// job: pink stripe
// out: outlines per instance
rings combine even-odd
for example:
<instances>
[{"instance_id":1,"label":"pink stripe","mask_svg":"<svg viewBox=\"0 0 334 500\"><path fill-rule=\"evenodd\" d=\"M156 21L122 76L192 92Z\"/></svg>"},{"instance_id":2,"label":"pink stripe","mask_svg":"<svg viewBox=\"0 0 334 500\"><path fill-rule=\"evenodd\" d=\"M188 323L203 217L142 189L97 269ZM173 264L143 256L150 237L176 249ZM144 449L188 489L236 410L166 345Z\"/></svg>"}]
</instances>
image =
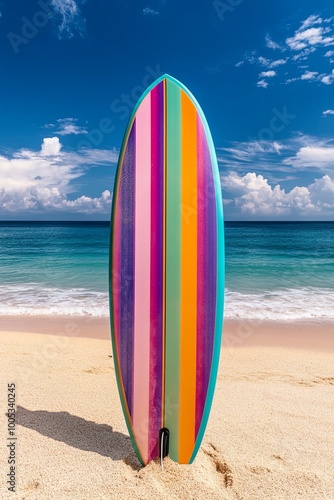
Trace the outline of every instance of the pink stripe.
<instances>
[{"instance_id":1,"label":"pink stripe","mask_svg":"<svg viewBox=\"0 0 334 500\"><path fill-rule=\"evenodd\" d=\"M134 359L133 382L133 427L138 447L144 462L147 463L148 457L149 398L150 336L150 256L151 234L151 130L151 95L147 94L137 112L136 119L136 155L135 190L135 301L134 324Z\"/></svg>"},{"instance_id":2,"label":"pink stripe","mask_svg":"<svg viewBox=\"0 0 334 500\"><path fill-rule=\"evenodd\" d=\"M113 281L113 299L114 305L113 309L114 317L114 329L116 344L116 346L119 346L120 306L121 278L120 274L121 270L121 264L120 266L121 258L121 217L120 213L121 199L121 193L119 189L117 202L115 206L115 215L114 238L114 250L113 261L112 265Z\"/></svg>"}]
</instances>

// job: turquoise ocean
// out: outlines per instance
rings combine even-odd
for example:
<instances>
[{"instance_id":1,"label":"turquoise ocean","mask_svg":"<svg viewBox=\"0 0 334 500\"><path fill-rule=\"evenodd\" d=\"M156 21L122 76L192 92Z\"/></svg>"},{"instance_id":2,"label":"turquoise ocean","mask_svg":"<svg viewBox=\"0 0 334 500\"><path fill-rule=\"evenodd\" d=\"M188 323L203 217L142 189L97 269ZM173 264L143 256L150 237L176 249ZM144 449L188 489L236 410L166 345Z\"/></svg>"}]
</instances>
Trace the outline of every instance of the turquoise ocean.
<instances>
[{"instance_id":1,"label":"turquoise ocean","mask_svg":"<svg viewBox=\"0 0 334 500\"><path fill-rule=\"evenodd\" d=\"M225 318L253 318L277 320L311 319L334 320L334 222L227 222L225 226L226 264ZM108 264L109 224L101 222L0 222L0 315L79 315L108 316Z\"/></svg>"}]
</instances>

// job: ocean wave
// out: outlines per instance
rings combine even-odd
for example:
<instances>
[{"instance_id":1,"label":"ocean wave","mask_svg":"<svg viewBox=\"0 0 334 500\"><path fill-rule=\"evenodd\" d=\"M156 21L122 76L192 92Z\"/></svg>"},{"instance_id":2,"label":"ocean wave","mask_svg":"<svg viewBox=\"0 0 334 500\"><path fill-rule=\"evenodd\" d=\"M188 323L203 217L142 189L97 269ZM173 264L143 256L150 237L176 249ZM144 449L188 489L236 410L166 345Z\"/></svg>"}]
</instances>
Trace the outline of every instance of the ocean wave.
<instances>
[{"instance_id":1,"label":"ocean wave","mask_svg":"<svg viewBox=\"0 0 334 500\"><path fill-rule=\"evenodd\" d=\"M232 319L290 320L311 319L334 320L334 290L314 288L309 288L280 290L252 293L238 292L229 290L225 290L225 318ZM108 293L89 290L84 288L41 287L37 282L27 284L9 284L0 286L0 315L62 315L108 317L109 313L109 304Z\"/></svg>"},{"instance_id":2,"label":"ocean wave","mask_svg":"<svg viewBox=\"0 0 334 500\"><path fill-rule=\"evenodd\" d=\"M225 318L232 319L247 319L278 320L308 320L313 319L330 320L334 320L334 289L309 288L289 289L263 292L253 293L243 293L226 290L225 295Z\"/></svg>"},{"instance_id":3,"label":"ocean wave","mask_svg":"<svg viewBox=\"0 0 334 500\"><path fill-rule=\"evenodd\" d=\"M42 287L35 283L20 285L4 285L0 286L0 315L69 315L82 316L89 315L99 317L105 317L109 315L109 308L108 293L93 291L83 288L62 288Z\"/></svg>"}]
</instances>

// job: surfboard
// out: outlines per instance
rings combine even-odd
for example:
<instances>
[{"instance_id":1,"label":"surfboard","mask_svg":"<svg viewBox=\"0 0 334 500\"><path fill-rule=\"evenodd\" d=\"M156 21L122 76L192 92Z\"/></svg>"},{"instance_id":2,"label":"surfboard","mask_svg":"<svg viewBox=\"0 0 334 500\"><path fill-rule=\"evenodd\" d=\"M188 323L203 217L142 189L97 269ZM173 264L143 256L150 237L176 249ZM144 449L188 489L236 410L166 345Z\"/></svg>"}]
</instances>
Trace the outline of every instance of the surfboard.
<instances>
[{"instance_id":1,"label":"surfboard","mask_svg":"<svg viewBox=\"0 0 334 500\"><path fill-rule=\"evenodd\" d=\"M201 443L209 416L217 375L222 334L224 291L224 232L221 188L216 155L210 131L202 110L194 97L184 85L169 75L163 75L146 90L137 103L127 126L120 152L113 194L110 248L110 303L111 335L116 376L120 398L128 430L138 458L143 465L166 454L169 446L169 455L174 461L185 464L193 462ZM161 429L169 433L169 441L162 452Z\"/></svg>"}]
</instances>

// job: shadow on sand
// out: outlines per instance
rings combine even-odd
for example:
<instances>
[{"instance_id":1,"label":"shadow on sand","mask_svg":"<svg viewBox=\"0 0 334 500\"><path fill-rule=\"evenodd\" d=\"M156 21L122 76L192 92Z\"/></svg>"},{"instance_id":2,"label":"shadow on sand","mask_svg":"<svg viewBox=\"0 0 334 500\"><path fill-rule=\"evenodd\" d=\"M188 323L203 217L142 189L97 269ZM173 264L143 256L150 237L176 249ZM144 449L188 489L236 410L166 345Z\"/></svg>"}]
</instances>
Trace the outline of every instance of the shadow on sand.
<instances>
[{"instance_id":1,"label":"shadow on sand","mask_svg":"<svg viewBox=\"0 0 334 500\"><path fill-rule=\"evenodd\" d=\"M99 424L84 419L66 412L51 412L42 410L32 411L18 405L17 410L17 424L24 427L31 429L45 436L57 441L63 442L68 445L81 450L97 453L113 460L122 460L136 470L140 469L141 465L137 459L129 437L119 432L115 432L111 426L104 424Z\"/></svg>"}]
</instances>

